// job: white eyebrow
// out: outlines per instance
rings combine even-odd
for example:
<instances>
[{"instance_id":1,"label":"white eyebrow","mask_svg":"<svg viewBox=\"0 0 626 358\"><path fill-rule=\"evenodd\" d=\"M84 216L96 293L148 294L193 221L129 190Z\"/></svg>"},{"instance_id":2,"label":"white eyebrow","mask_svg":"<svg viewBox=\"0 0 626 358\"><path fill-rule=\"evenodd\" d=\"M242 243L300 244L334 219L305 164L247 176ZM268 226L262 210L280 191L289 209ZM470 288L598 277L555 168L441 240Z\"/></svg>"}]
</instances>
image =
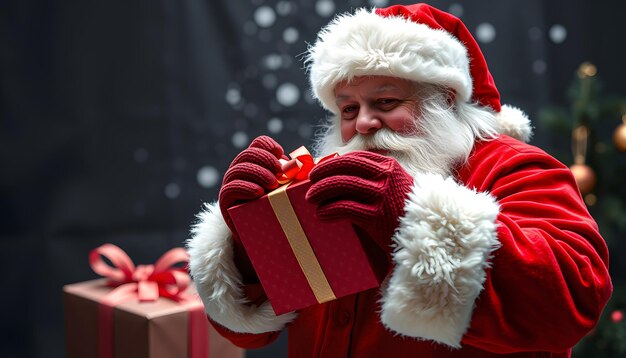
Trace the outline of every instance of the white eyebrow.
<instances>
[{"instance_id":1,"label":"white eyebrow","mask_svg":"<svg viewBox=\"0 0 626 358\"><path fill-rule=\"evenodd\" d=\"M338 103L346 100L350 98L352 96L342 95L341 96L337 96L335 99L335 102Z\"/></svg>"},{"instance_id":2,"label":"white eyebrow","mask_svg":"<svg viewBox=\"0 0 626 358\"><path fill-rule=\"evenodd\" d=\"M386 84L381 86L374 89L374 90L370 91L370 94L376 94L395 90L399 90L401 89L397 86L393 84ZM335 98L335 103L340 103L340 102L348 99L352 97L348 95L340 95Z\"/></svg>"},{"instance_id":3,"label":"white eyebrow","mask_svg":"<svg viewBox=\"0 0 626 358\"><path fill-rule=\"evenodd\" d=\"M393 84L385 84L373 90L372 93L376 93L389 91L394 90L399 90L399 87Z\"/></svg>"}]
</instances>

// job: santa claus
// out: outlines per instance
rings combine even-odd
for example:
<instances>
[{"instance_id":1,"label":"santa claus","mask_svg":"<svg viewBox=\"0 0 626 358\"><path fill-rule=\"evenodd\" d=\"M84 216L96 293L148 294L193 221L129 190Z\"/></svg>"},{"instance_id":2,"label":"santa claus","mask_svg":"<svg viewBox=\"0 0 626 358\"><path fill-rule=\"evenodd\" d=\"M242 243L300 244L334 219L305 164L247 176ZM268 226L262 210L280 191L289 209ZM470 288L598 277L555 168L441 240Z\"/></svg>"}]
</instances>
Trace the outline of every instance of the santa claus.
<instances>
[{"instance_id":1,"label":"santa claus","mask_svg":"<svg viewBox=\"0 0 626 358\"><path fill-rule=\"evenodd\" d=\"M372 243L368 251L378 267L386 268L388 275L381 287L278 317L272 311L226 210L237 203L253 200L276 188L283 148L270 137L260 137L236 157L226 173L217 203L205 205L188 243L191 272L212 324L225 336L242 347L255 348L271 343L286 328L289 335L289 355L295 357L404 357L488 357L504 355L519 357L567 357L576 343L594 327L611 293L607 248L585 206L568 168L541 150L526 143L531 136L530 121L519 109L501 105L500 97L478 45L460 19L424 4L369 10L362 9L338 16L321 31L306 60L313 94L333 115L317 144L318 155L337 151L342 155L321 163L309 174L312 185L305 198L318 206L316 216L322 220L349 219L364 242Z\"/></svg>"}]
</instances>

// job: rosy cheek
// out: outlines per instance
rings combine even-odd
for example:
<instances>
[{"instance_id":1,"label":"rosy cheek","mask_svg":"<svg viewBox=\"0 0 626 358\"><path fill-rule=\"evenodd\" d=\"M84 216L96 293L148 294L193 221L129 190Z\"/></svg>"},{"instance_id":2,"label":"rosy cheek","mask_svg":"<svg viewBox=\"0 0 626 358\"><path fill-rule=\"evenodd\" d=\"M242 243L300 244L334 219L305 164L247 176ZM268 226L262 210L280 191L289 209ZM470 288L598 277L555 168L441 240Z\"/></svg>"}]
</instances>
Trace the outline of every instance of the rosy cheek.
<instances>
[{"instance_id":1,"label":"rosy cheek","mask_svg":"<svg viewBox=\"0 0 626 358\"><path fill-rule=\"evenodd\" d=\"M399 123L395 129L394 130L399 133L405 134L412 133L415 129L415 125L413 121L404 121L406 122Z\"/></svg>"},{"instance_id":2,"label":"rosy cheek","mask_svg":"<svg viewBox=\"0 0 626 358\"><path fill-rule=\"evenodd\" d=\"M355 125L356 121L354 120L341 120L341 134L343 142L345 143L352 139L356 133L356 130Z\"/></svg>"},{"instance_id":3,"label":"rosy cheek","mask_svg":"<svg viewBox=\"0 0 626 358\"><path fill-rule=\"evenodd\" d=\"M392 118L387 121L387 126L392 130L401 133L412 133L415 129L417 119L415 113L410 111L404 111L404 113L400 113L399 115Z\"/></svg>"}]
</instances>

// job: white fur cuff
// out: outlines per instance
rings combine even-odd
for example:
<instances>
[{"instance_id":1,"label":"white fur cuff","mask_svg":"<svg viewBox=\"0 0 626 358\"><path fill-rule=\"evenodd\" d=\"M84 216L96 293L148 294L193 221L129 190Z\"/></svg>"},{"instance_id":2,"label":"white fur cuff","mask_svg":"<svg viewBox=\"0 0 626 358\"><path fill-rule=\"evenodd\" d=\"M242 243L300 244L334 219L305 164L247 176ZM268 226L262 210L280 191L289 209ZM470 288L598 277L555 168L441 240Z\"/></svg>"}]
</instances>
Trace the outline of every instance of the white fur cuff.
<instances>
[{"instance_id":1,"label":"white fur cuff","mask_svg":"<svg viewBox=\"0 0 626 358\"><path fill-rule=\"evenodd\" d=\"M491 252L499 247L496 230L496 223L499 207L494 198L485 193L478 193L458 184L451 178L445 179L435 174L420 174L415 177L415 184L405 206L406 214L400 220L400 226L394 237L397 247L394 253L395 268L387 285L383 290L381 320L387 328L403 335L431 340L458 348L462 337L469 325L475 300L483 288Z\"/></svg>"},{"instance_id":2,"label":"white fur cuff","mask_svg":"<svg viewBox=\"0 0 626 358\"><path fill-rule=\"evenodd\" d=\"M190 271L199 294L204 304L206 313L217 323L235 332L246 333L261 333L281 330L296 317L295 312L277 316L273 311L268 300L258 307L250 304L243 293L241 276L234 263L234 255L232 235L222 216L218 204L205 204L204 210L198 215L198 221L192 228L191 237L187 242L187 246L190 257Z\"/></svg>"}]
</instances>

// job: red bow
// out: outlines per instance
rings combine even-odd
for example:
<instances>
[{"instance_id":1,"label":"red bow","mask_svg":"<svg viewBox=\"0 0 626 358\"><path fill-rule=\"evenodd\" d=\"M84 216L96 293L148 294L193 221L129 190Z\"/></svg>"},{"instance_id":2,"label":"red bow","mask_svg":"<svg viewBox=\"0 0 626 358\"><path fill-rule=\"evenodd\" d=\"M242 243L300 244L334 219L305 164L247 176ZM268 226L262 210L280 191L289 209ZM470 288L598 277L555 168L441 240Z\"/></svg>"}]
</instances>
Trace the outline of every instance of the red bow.
<instances>
[{"instance_id":1,"label":"red bow","mask_svg":"<svg viewBox=\"0 0 626 358\"><path fill-rule=\"evenodd\" d=\"M179 263L188 264L189 256L183 248L177 248L170 250L160 257L154 265L141 265L135 266L129 256L120 248L112 244L105 244L93 250L89 256L90 265L94 271L100 275L109 279L109 285L116 287L115 291L124 296L134 295L141 301L154 301L161 296L177 301L185 299L182 295L191 283L190 278L185 268L173 267ZM111 262L112 266L107 264L102 258L103 256Z\"/></svg>"},{"instance_id":2,"label":"red bow","mask_svg":"<svg viewBox=\"0 0 626 358\"><path fill-rule=\"evenodd\" d=\"M189 313L189 357L206 357L208 350L207 322L201 302L195 296L184 293L191 283L191 279L186 270L189 259L187 252L182 248L177 248L170 250L160 257L154 265L141 265L135 266L129 256L120 248L111 244L105 244L89 252L90 265L95 272L109 279L108 284L116 288L101 298L98 307L98 358L113 358L113 307L125 301L137 298L141 301L155 301L160 297L165 297L185 305ZM180 263L185 264L185 268L173 266ZM107 264L102 257L108 258L112 265Z\"/></svg>"},{"instance_id":3,"label":"red bow","mask_svg":"<svg viewBox=\"0 0 626 358\"><path fill-rule=\"evenodd\" d=\"M307 179L310 172L316 165L326 160L337 156L339 154L336 153L328 155L315 161L309 151L303 146L301 146L289 154L290 160L279 159L282 165L282 172L278 177L278 182L282 185L294 181L298 181Z\"/></svg>"}]
</instances>

